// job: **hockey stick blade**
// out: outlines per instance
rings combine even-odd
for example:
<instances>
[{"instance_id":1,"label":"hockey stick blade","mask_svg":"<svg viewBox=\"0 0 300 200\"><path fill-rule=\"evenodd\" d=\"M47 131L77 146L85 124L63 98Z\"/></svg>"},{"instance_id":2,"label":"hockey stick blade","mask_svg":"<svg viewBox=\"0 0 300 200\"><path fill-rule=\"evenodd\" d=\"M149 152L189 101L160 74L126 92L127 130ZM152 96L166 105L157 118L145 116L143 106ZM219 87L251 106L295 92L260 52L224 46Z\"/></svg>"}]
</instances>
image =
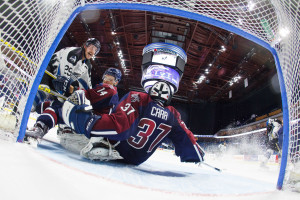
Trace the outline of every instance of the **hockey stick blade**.
<instances>
[{"instance_id":1,"label":"hockey stick blade","mask_svg":"<svg viewBox=\"0 0 300 200\"><path fill-rule=\"evenodd\" d=\"M56 92L50 89L49 86L42 84L40 84L38 88L38 90L43 91L54 96L61 98L65 100L67 99L67 97Z\"/></svg>"}]
</instances>

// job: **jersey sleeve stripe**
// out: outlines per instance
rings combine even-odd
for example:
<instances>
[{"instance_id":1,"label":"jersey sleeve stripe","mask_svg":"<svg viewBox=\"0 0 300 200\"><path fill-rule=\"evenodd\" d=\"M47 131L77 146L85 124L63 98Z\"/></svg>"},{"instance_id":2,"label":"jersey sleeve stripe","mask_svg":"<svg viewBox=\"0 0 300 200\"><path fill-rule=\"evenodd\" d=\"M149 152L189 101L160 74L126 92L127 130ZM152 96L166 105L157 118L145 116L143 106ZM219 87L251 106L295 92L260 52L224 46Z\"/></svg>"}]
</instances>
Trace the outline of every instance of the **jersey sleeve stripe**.
<instances>
[{"instance_id":1,"label":"jersey sleeve stripe","mask_svg":"<svg viewBox=\"0 0 300 200\"><path fill-rule=\"evenodd\" d=\"M106 135L115 135L119 134L115 131L91 131L91 134L96 135L101 135L105 136Z\"/></svg>"}]
</instances>

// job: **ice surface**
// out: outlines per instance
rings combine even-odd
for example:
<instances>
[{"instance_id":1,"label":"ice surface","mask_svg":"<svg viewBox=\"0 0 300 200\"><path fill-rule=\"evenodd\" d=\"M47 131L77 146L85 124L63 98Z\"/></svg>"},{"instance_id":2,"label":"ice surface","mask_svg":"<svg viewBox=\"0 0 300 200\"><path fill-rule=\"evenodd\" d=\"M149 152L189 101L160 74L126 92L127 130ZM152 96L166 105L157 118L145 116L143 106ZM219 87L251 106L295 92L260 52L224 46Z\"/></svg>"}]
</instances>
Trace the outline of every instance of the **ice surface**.
<instances>
[{"instance_id":1,"label":"ice surface","mask_svg":"<svg viewBox=\"0 0 300 200\"><path fill-rule=\"evenodd\" d=\"M191 199L223 199L261 200L270 199L274 200L295 199L300 199L300 194L287 191L279 191L275 190L278 173L278 164L271 164L266 168L261 168L258 162L233 159L231 155L218 158L208 157L206 162L222 169L220 173L208 167L187 163L180 163L178 158L168 151L159 150L147 161L139 166L126 165L113 162L97 162L86 160L75 154L64 150L59 144L54 130L46 137L49 141L44 140L37 148L23 144L0 140L1 157L0 174L0 198L4 200L25 199L41 199L45 200L52 199L58 200L63 199L119 199L170 199L174 200Z\"/></svg>"}]
</instances>

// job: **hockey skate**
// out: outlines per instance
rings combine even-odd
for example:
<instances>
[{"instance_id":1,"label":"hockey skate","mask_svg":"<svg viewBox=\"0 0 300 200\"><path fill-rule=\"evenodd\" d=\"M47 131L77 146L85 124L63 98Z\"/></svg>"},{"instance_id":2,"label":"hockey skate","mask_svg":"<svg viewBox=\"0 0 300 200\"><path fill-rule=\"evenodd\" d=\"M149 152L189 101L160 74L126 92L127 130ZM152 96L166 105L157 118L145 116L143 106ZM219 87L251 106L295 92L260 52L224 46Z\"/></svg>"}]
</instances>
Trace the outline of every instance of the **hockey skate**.
<instances>
[{"instance_id":1,"label":"hockey skate","mask_svg":"<svg viewBox=\"0 0 300 200\"><path fill-rule=\"evenodd\" d=\"M107 161L112 160L123 159L120 155L118 151L115 150L111 144L102 137L92 137L87 145L81 150L80 155L88 159L92 160Z\"/></svg>"},{"instance_id":2,"label":"hockey skate","mask_svg":"<svg viewBox=\"0 0 300 200\"><path fill-rule=\"evenodd\" d=\"M64 124L58 124L57 135L58 136L60 137L65 134L74 134L72 129L66 125Z\"/></svg>"},{"instance_id":3,"label":"hockey skate","mask_svg":"<svg viewBox=\"0 0 300 200\"><path fill-rule=\"evenodd\" d=\"M39 143L40 141L43 137L48 131L48 126L43 123L44 122L38 121L35 125L33 129L34 130L28 130L26 131L25 136L23 141L26 143L32 144L34 142L32 141L37 141Z\"/></svg>"}]
</instances>

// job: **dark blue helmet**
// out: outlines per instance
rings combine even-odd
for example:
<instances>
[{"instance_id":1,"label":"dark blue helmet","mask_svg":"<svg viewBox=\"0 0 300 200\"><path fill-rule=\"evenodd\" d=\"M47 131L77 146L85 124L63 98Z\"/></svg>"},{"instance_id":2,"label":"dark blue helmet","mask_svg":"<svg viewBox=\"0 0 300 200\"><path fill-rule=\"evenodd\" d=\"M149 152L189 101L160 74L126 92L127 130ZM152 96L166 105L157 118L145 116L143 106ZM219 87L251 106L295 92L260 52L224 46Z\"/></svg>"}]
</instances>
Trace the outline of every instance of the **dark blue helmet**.
<instances>
[{"instance_id":1,"label":"dark blue helmet","mask_svg":"<svg viewBox=\"0 0 300 200\"><path fill-rule=\"evenodd\" d=\"M103 79L105 74L110 75L114 77L115 77L116 81L120 82L122 75L121 71L119 69L113 68L108 68L104 73L102 79Z\"/></svg>"},{"instance_id":2,"label":"dark blue helmet","mask_svg":"<svg viewBox=\"0 0 300 200\"><path fill-rule=\"evenodd\" d=\"M89 38L85 43L85 44L88 48L89 45L94 45L97 49L97 51L95 53L96 56L99 52L101 48L101 44L100 43L97 39L93 38Z\"/></svg>"}]
</instances>

